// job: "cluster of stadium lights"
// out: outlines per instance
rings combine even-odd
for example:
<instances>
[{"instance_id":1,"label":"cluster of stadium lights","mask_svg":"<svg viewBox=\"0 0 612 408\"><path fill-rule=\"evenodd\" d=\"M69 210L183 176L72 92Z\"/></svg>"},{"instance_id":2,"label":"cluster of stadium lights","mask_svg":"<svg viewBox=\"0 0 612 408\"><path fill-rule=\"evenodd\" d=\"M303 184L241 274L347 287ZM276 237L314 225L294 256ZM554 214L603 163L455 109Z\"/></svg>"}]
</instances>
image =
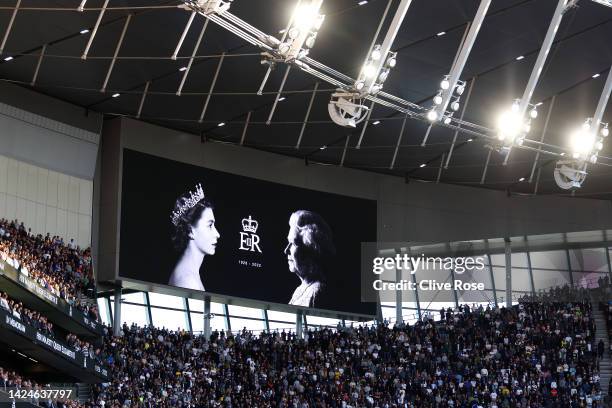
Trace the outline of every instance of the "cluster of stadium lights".
<instances>
[{"instance_id":1,"label":"cluster of stadium lights","mask_svg":"<svg viewBox=\"0 0 612 408\"><path fill-rule=\"evenodd\" d=\"M458 111L460 107L460 101L461 95L465 92L466 82L458 80L451 97L451 100L448 106L450 109L444 112L442 120L444 124L450 124L454 113ZM428 111L427 118L430 122L434 122L440 119L438 111L435 109L443 103L443 93L449 89L450 87L449 75L446 75L440 83L440 88L433 100L434 105L431 110Z\"/></svg>"},{"instance_id":2,"label":"cluster of stadium lights","mask_svg":"<svg viewBox=\"0 0 612 408\"><path fill-rule=\"evenodd\" d=\"M390 73L391 69L395 68L397 61L397 53L390 50L386 56L382 56L381 45L375 45L360 73L358 78L354 85L356 91L360 92L363 91L367 81L373 82L370 93L374 95L378 93L382 88ZM378 73L377 71L376 64L383 58L386 59L384 65Z\"/></svg>"},{"instance_id":3,"label":"cluster of stadium lights","mask_svg":"<svg viewBox=\"0 0 612 408\"><path fill-rule=\"evenodd\" d=\"M286 34L286 40L282 42L278 45L278 51L286 60L301 59L308 55L310 49L314 47L318 33L326 16L318 13L318 8L312 4L304 4L297 8L293 15L291 25Z\"/></svg>"},{"instance_id":4,"label":"cluster of stadium lights","mask_svg":"<svg viewBox=\"0 0 612 408\"><path fill-rule=\"evenodd\" d=\"M509 110L503 112L498 116L497 123L497 136L499 141L506 147L511 146L514 144L521 146L523 143L526 136L531 131L531 121L538 117L537 107L542 103L534 104L529 104L529 114L527 119L521 118L520 112L520 100L516 99Z\"/></svg>"},{"instance_id":5,"label":"cluster of stadium lights","mask_svg":"<svg viewBox=\"0 0 612 408\"><path fill-rule=\"evenodd\" d=\"M572 151L572 158L591 163L596 163L598 158L599 153L603 148L603 140L609 136L608 123L603 123L600 129L594 126L592 118L588 118L581 126L573 131L570 135L570 144Z\"/></svg>"}]
</instances>

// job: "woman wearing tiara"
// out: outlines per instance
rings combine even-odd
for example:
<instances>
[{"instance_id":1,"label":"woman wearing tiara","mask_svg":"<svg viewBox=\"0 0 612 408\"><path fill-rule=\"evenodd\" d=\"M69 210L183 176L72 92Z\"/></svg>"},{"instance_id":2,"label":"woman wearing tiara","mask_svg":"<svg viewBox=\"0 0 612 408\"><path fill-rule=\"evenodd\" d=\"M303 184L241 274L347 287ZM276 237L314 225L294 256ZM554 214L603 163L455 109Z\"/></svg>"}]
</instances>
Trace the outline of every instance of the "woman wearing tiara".
<instances>
[{"instance_id":1,"label":"woman wearing tiara","mask_svg":"<svg viewBox=\"0 0 612 408\"><path fill-rule=\"evenodd\" d=\"M200 276L200 268L206 255L215 255L216 247L220 235L216 228L212 204L206 200L201 184L197 184L194 192L190 191L180 196L176 201L171 217L173 228L172 240L175 248L179 254L178 260L170 277L169 285L204 291L205 289Z\"/></svg>"}]
</instances>

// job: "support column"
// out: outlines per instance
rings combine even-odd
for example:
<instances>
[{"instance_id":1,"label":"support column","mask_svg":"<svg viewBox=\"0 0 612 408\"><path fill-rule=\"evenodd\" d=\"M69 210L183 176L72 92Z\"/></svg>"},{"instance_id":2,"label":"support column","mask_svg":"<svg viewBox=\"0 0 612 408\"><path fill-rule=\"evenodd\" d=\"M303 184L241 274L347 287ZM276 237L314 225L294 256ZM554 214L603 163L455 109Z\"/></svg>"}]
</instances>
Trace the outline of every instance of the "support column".
<instances>
[{"instance_id":1,"label":"support column","mask_svg":"<svg viewBox=\"0 0 612 408\"><path fill-rule=\"evenodd\" d=\"M116 336L120 336L121 332L121 305L122 289L117 287L114 291L114 305L113 328L113 334Z\"/></svg>"},{"instance_id":2,"label":"support column","mask_svg":"<svg viewBox=\"0 0 612 408\"><path fill-rule=\"evenodd\" d=\"M528 250L526 253L527 258L528 268L529 273L530 281L532 296L535 296L536 290L535 292L535 287L533 273L530 255L530 253Z\"/></svg>"},{"instance_id":3,"label":"support column","mask_svg":"<svg viewBox=\"0 0 612 408\"><path fill-rule=\"evenodd\" d=\"M398 290L396 290L396 324L400 324L403 320L402 305L402 291ZM402 280L401 274L401 269L397 268L396 273L395 282L398 283ZM396 254L401 254L400 250L396 249Z\"/></svg>"},{"instance_id":4,"label":"support column","mask_svg":"<svg viewBox=\"0 0 612 408\"><path fill-rule=\"evenodd\" d=\"M210 298L209 296L205 296L204 301L204 336L207 342L210 338L211 334L211 326L210 322L211 316L210 309L211 311L211 303Z\"/></svg>"},{"instance_id":5,"label":"support column","mask_svg":"<svg viewBox=\"0 0 612 408\"><path fill-rule=\"evenodd\" d=\"M574 284L574 280L572 268L571 264L571 260L569 252L569 251L566 247L565 251L566 253L567 265L570 278L570 284L573 288Z\"/></svg>"},{"instance_id":6,"label":"support column","mask_svg":"<svg viewBox=\"0 0 612 408\"><path fill-rule=\"evenodd\" d=\"M498 302L494 276L492 263L490 254L487 254L488 263L489 265L489 269L492 287L495 307L498 307Z\"/></svg>"},{"instance_id":7,"label":"support column","mask_svg":"<svg viewBox=\"0 0 612 408\"><path fill-rule=\"evenodd\" d=\"M301 310L296 311L296 335L299 339L303 338L303 315Z\"/></svg>"},{"instance_id":8,"label":"support column","mask_svg":"<svg viewBox=\"0 0 612 408\"><path fill-rule=\"evenodd\" d=\"M510 238L505 238L505 258L506 280L506 307L509 308L512 306L512 275L511 252L511 243Z\"/></svg>"}]
</instances>

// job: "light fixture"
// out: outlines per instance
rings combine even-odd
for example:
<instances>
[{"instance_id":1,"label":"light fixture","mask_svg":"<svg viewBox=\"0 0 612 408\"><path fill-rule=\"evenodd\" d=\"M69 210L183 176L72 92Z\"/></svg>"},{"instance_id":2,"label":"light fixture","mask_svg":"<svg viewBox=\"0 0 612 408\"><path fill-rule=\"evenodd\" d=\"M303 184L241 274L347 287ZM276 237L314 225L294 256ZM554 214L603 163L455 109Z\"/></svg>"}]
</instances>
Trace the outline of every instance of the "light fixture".
<instances>
[{"instance_id":1,"label":"light fixture","mask_svg":"<svg viewBox=\"0 0 612 408\"><path fill-rule=\"evenodd\" d=\"M366 78L372 78L376 73L376 69L373 64L369 63L364 67L364 68L363 72Z\"/></svg>"},{"instance_id":2,"label":"light fixture","mask_svg":"<svg viewBox=\"0 0 612 408\"><path fill-rule=\"evenodd\" d=\"M309 30L313 27L318 23L318 10L311 4L304 4L297 8L294 14L294 26L305 30Z\"/></svg>"},{"instance_id":3,"label":"light fixture","mask_svg":"<svg viewBox=\"0 0 612 408\"><path fill-rule=\"evenodd\" d=\"M606 125L601 129L601 133L603 137L608 137L609 135L609 131L608 124L604 124Z\"/></svg>"},{"instance_id":4,"label":"light fixture","mask_svg":"<svg viewBox=\"0 0 612 408\"><path fill-rule=\"evenodd\" d=\"M180 70L178 71L183 72L187 70L187 67L184 66L178 69Z\"/></svg>"},{"instance_id":5,"label":"light fixture","mask_svg":"<svg viewBox=\"0 0 612 408\"><path fill-rule=\"evenodd\" d=\"M529 114L532 119L533 119L537 118L538 114L537 110L535 108L529 111L531 112Z\"/></svg>"},{"instance_id":6,"label":"light fixture","mask_svg":"<svg viewBox=\"0 0 612 408\"><path fill-rule=\"evenodd\" d=\"M443 31L436 34L439 38L440 37L446 34L446 33L447 32Z\"/></svg>"},{"instance_id":7,"label":"light fixture","mask_svg":"<svg viewBox=\"0 0 612 408\"><path fill-rule=\"evenodd\" d=\"M313 48L316 40L317 35L318 34L314 33L307 38L305 42L305 46L308 48Z\"/></svg>"},{"instance_id":8,"label":"light fixture","mask_svg":"<svg viewBox=\"0 0 612 408\"><path fill-rule=\"evenodd\" d=\"M599 77L600 75L601 74L597 73L593 75L592 76L593 80L594 79Z\"/></svg>"},{"instance_id":9,"label":"light fixture","mask_svg":"<svg viewBox=\"0 0 612 408\"><path fill-rule=\"evenodd\" d=\"M379 82L382 83L386 81L388 77L390 71L388 70L390 69L384 69L381 73L379 77Z\"/></svg>"},{"instance_id":10,"label":"light fixture","mask_svg":"<svg viewBox=\"0 0 612 408\"><path fill-rule=\"evenodd\" d=\"M372 125L376 126L377 125L381 123L379 120L377 120L373 122Z\"/></svg>"},{"instance_id":11,"label":"light fixture","mask_svg":"<svg viewBox=\"0 0 612 408\"><path fill-rule=\"evenodd\" d=\"M427 114L427 119L432 122L436 121L438 118L438 113L434 110L430 110Z\"/></svg>"},{"instance_id":12,"label":"light fixture","mask_svg":"<svg viewBox=\"0 0 612 408\"><path fill-rule=\"evenodd\" d=\"M89 29L82 29L80 32L80 34L85 34L89 33Z\"/></svg>"},{"instance_id":13,"label":"light fixture","mask_svg":"<svg viewBox=\"0 0 612 408\"><path fill-rule=\"evenodd\" d=\"M424 163L422 164L418 167L422 168L426 167L426 164Z\"/></svg>"},{"instance_id":14,"label":"light fixture","mask_svg":"<svg viewBox=\"0 0 612 408\"><path fill-rule=\"evenodd\" d=\"M523 182L525 179L526 178L522 177L519 179L519 182Z\"/></svg>"},{"instance_id":15,"label":"light fixture","mask_svg":"<svg viewBox=\"0 0 612 408\"><path fill-rule=\"evenodd\" d=\"M460 105L458 101L455 101L451 103L451 106L450 106L453 111L458 111L460 107Z\"/></svg>"},{"instance_id":16,"label":"light fixture","mask_svg":"<svg viewBox=\"0 0 612 408\"><path fill-rule=\"evenodd\" d=\"M521 56L516 57L516 60L519 61L525 58L522 54Z\"/></svg>"},{"instance_id":17,"label":"light fixture","mask_svg":"<svg viewBox=\"0 0 612 408\"><path fill-rule=\"evenodd\" d=\"M465 85L464 84L460 84L455 88L456 94L460 96L464 93L465 89Z\"/></svg>"},{"instance_id":18,"label":"light fixture","mask_svg":"<svg viewBox=\"0 0 612 408\"><path fill-rule=\"evenodd\" d=\"M114 98L116 98L120 96L120 93L116 93L111 96Z\"/></svg>"},{"instance_id":19,"label":"light fixture","mask_svg":"<svg viewBox=\"0 0 612 408\"><path fill-rule=\"evenodd\" d=\"M434 104L436 105L440 105L442 103L443 99L441 93L438 93L433 99Z\"/></svg>"},{"instance_id":20,"label":"light fixture","mask_svg":"<svg viewBox=\"0 0 612 408\"><path fill-rule=\"evenodd\" d=\"M319 150L324 150L328 147L325 145L324 145L320 147Z\"/></svg>"},{"instance_id":21,"label":"light fixture","mask_svg":"<svg viewBox=\"0 0 612 408\"><path fill-rule=\"evenodd\" d=\"M590 130L590 126L585 126L586 122L580 128L576 129L571 133L570 138L570 145L574 158L585 158L589 156L594 148L596 143L596 138L594 133Z\"/></svg>"},{"instance_id":22,"label":"light fixture","mask_svg":"<svg viewBox=\"0 0 612 408\"><path fill-rule=\"evenodd\" d=\"M363 89L364 85L364 82L362 81L357 81L355 84L355 89L359 91Z\"/></svg>"},{"instance_id":23,"label":"light fixture","mask_svg":"<svg viewBox=\"0 0 612 408\"><path fill-rule=\"evenodd\" d=\"M389 55L386 62L386 66L389 68L393 68L396 66L397 62L397 52L389 52Z\"/></svg>"},{"instance_id":24,"label":"light fixture","mask_svg":"<svg viewBox=\"0 0 612 408\"><path fill-rule=\"evenodd\" d=\"M359 2L358 3L359 7L360 6L364 5L368 3L368 0L363 0Z\"/></svg>"},{"instance_id":25,"label":"light fixture","mask_svg":"<svg viewBox=\"0 0 612 408\"><path fill-rule=\"evenodd\" d=\"M444 124L449 125L450 125L452 120L450 116L446 116L443 121Z\"/></svg>"},{"instance_id":26,"label":"light fixture","mask_svg":"<svg viewBox=\"0 0 612 408\"><path fill-rule=\"evenodd\" d=\"M447 90L450 86L450 82L448 80L448 76L447 76L441 81L440 86L440 88L444 90Z\"/></svg>"},{"instance_id":27,"label":"light fixture","mask_svg":"<svg viewBox=\"0 0 612 408\"><path fill-rule=\"evenodd\" d=\"M225 122L222 122L220 123L216 126L221 127L225 126Z\"/></svg>"},{"instance_id":28,"label":"light fixture","mask_svg":"<svg viewBox=\"0 0 612 408\"><path fill-rule=\"evenodd\" d=\"M371 54L371 58L373 61L377 61L380 60L381 56L381 47L380 45L376 45L373 50Z\"/></svg>"},{"instance_id":29,"label":"light fixture","mask_svg":"<svg viewBox=\"0 0 612 408\"><path fill-rule=\"evenodd\" d=\"M499 115L497 122L498 138L499 140L513 142L514 140L519 134L521 130L521 121L517 111L513 110L509 110L511 111L506 111Z\"/></svg>"},{"instance_id":30,"label":"light fixture","mask_svg":"<svg viewBox=\"0 0 612 408\"><path fill-rule=\"evenodd\" d=\"M281 97L277 100L282 101L283 101L287 98L285 97Z\"/></svg>"},{"instance_id":31,"label":"light fixture","mask_svg":"<svg viewBox=\"0 0 612 408\"><path fill-rule=\"evenodd\" d=\"M281 54L286 54L289 52L290 48L290 44L286 43L281 43L278 49Z\"/></svg>"},{"instance_id":32,"label":"light fixture","mask_svg":"<svg viewBox=\"0 0 612 408\"><path fill-rule=\"evenodd\" d=\"M288 32L288 34L289 38L294 39L295 39L299 36L300 32L300 30L296 27L292 27Z\"/></svg>"},{"instance_id":33,"label":"light fixture","mask_svg":"<svg viewBox=\"0 0 612 408\"><path fill-rule=\"evenodd\" d=\"M8 62L14 59L12 56L8 56L3 59L5 60L3 61Z\"/></svg>"},{"instance_id":34,"label":"light fixture","mask_svg":"<svg viewBox=\"0 0 612 408\"><path fill-rule=\"evenodd\" d=\"M467 140L467 142L471 142L474 140L471 138Z\"/></svg>"}]
</instances>

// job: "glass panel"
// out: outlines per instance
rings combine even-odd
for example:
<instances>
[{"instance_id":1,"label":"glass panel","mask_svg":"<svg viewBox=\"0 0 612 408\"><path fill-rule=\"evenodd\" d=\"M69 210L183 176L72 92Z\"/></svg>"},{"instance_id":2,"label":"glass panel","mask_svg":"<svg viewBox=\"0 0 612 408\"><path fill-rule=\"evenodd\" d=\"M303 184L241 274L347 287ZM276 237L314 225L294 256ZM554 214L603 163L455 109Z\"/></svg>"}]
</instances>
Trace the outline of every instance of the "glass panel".
<instances>
[{"instance_id":1,"label":"glass panel","mask_svg":"<svg viewBox=\"0 0 612 408\"><path fill-rule=\"evenodd\" d=\"M267 312L269 321L272 320L282 321L291 323L296 321L296 315L293 313L291 313L275 311L268 310Z\"/></svg>"},{"instance_id":2,"label":"glass panel","mask_svg":"<svg viewBox=\"0 0 612 408\"><path fill-rule=\"evenodd\" d=\"M574 284L582 287L589 288L594 288L599 287L599 280L608 276L607 273L585 272L579 272L573 271L572 274L573 274Z\"/></svg>"},{"instance_id":3,"label":"glass panel","mask_svg":"<svg viewBox=\"0 0 612 408\"><path fill-rule=\"evenodd\" d=\"M228 305L228 308L230 316L249 317L261 319L263 318L263 310L261 309L232 305Z\"/></svg>"},{"instance_id":4,"label":"glass panel","mask_svg":"<svg viewBox=\"0 0 612 408\"><path fill-rule=\"evenodd\" d=\"M184 298L176 296L169 295L151 292L149 292L149 298L151 306L159 306L178 309L184 310L185 308L183 300Z\"/></svg>"},{"instance_id":5,"label":"glass panel","mask_svg":"<svg viewBox=\"0 0 612 408\"><path fill-rule=\"evenodd\" d=\"M144 305L146 304L144 296L144 292L135 292L137 293L122 294L121 298L123 303L124 302L129 302Z\"/></svg>"},{"instance_id":6,"label":"glass panel","mask_svg":"<svg viewBox=\"0 0 612 408\"><path fill-rule=\"evenodd\" d=\"M462 293L458 293L458 298L459 304L466 304L470 305L475 304L487 304L494 305L494 300L493 291L490 289L486 289L482 291L467 291Z\"/></svg>"},{"instance_id":7,"label":"glass panel","mask_svg":"<svg viewBox=\"0 0 612 408\"><path fill-rule=\"evenodd\" d=\"M203 313L204 305L204 301L195 299L188 299L189 303L189 307L191 312L198 312ZM225 314L225 310L222 303L211 302L211 313L218 315L219 314Z\"/></svg>"},{"instance_id":8,"label":"glass panel","mask_svg":"<svg viewBox=\"0 0 612 408\"><path fill-rule=\"evenodd\" d=\"M335 328L341 320L337 319L321 317L317 316L307 316L307 322L309 326L314 325L326 326L330 326Z\"/></svg>"},{"instance_id":9,"label":"glass panel","mask_svg":"<svg viewBox=\"0 0 612 408\"><path fill-rule=\"evenodd\" d=\"M170 330L176 330L181 329L188 330L187 316L185 311L181 311L171 310L159 308L151 308L152 318L154 326L161 328L166 328Z\"/></svg>"},{"instance_id":10,"label":"glass panel","mask_svg":"<svg viewBox=\"0 0 612 408\"><path fill-rule=\"evenodd\" d=\"M194 334L199 334L203 333L204 329L204 323L203 314L197 313L190 313L192 328ZM211 331L217 330L219 331L226 330L225 316L216 314L210 321Z\"/></svg>"},{"instance_id":11,"label":"glass panel","mask_svg":"<svg viewBox=\"0 0 612 408\"><path fill-rule=\"evenodd\" d=\"M556 251L532 252L530 253L532 268L537 269L567 270L568 270L567 257L565 251L560 250Z\"/></svg>"},{"instance_id":12,"label":"glass panel","mask_svg":"<svg viewBox=\"0 0 612 408\"><path fill-rule=\"evenodd\" d=\"M566 284L570 284L570 276L569 271L557 271L545 270L533 269L533 275L536 291L544 289L550 289L551 287L562 286Z\"/></svg>"},{"instance_id":13,"label":"glass panel","mask_svg":"<svg viewBox=\"0 0 612 408\"><path fill-rule=\"evenodd\" d=\"M135 323L139 326L143 327L148 325L147 315L145 306L127 304L122 302L121 313L121 324L126 323L129 325Z\"/></svg>"},{"instance_id":14,"label":"glass panel","mask_svg":"<svg viewBox=\"0 0 612 408\"><path fill-rule=\"evenodd\" d=\"M573 271L600 272L607 273L608 269L607 260L604 248L595 248L591 249L583 249L569 250L572 269Z\"/></svg>"},{"instance_id":15,"label":"glass panel","mask_svg":"<svg viewBox=\"0 0 612 408\"><path fill-rule=\"evenodd\" d=\"M392 324L394 324L396 320L396 312L395 307L387 307L383 306L382 308L381 306L382 315L383 319ZM310 316L308 319L309 325L310 323Z\"/></svg>"},{"instance_id":16,"label":"glass panel","mask_svg":"<svg viewBox=\"0 0 612 408\"><path fill-rule=\"evenodd\" d=\"M505 254L491 254L490 256L491 260L491 264L495 266L505 267Z\"/></svg>"},{"instance_id":17,"label":"glass panel","mask_svg":"<svg viewBox=\"0 0 612 408\"><path fill-rule=\"evenodd\" d=\"M97 299L98 308L101 321L103 323L107 325L111 325L111 320L109 315L107 299L103 297Z\"/></svg>"},{"instance_id":18,"label":"glass panel","mask_svg":"<svg viewBox=\"0 0 612 408\"><path fill-rule=\"evenodd\" d=\"M295 324L284 323L270 322L269 321L269 326L271 331L276 331L280 332L284 330L286 332L294 332L295 330Z\"/></svg>"},{"instance_id":19,"label":"glass panel","mask_svg":"<svg viewBox=\"0 0 612 408\"><path fill-rule=\"evenodd\" d=\"M235 333L244 329L245 327L247 331L252 331L255 333L259 333L265 329L264 320L256 320L246 319L231 317L230 324L231 324L232 332Z\"/></svg>"},{"instance_id":20,"label":"glass panel","mask_svg":"<svg viewBox=\"0 0 612 408\"><path fill-rule=\"evenodd\" d=\"M210 320L211 324L211 330L213 331L217 330L218 331L226 331L227 329L226 318L224 315L220 315L216 314L215 317Z\"/></svg>"}]
</instances>

